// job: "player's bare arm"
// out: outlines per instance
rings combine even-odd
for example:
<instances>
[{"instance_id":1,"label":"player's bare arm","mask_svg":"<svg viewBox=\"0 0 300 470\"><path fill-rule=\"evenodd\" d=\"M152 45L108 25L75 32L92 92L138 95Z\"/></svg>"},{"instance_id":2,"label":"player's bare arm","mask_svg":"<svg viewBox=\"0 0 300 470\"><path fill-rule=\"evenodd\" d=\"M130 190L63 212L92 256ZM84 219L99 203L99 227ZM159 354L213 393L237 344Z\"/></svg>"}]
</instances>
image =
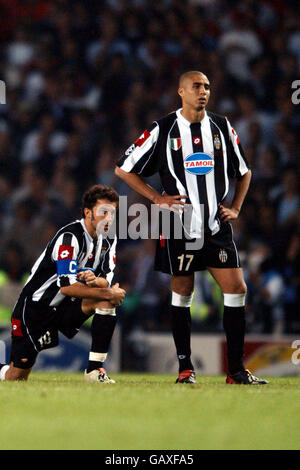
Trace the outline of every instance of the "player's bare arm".
<instances>
[{"instance_id":1,"label":"player's bare arm","mask_svg":"<svg viewBox=\"0 0 300 470\"><path fill-rule=\"evenodd\" d=\"M97 288L103 289L108 288L109 284L105 278L95 276L92 270L88 270L78 273L77 278L85 281L87 286ZM122 302L125 296L126 291L119 287L119 283L117 283L112 286L110 290L111 290L112 298L110 299L110 303L115 306L119 306Z\"/></svg>"},{"instance_id":2,"label":"player's bare arm","mask_svg":"<svg viewBox=\"0 0 300 470\"><path fill-rule=\"evenodd\" d=\"M228 222L228 221L237 219L239 215L244 200L249 188L251 177L251 170L247 170L249 171L239 179L236 183L235 193L233 199L232 203L230 208L227 208L220 204L219 208L220 216L223 222Z\"/></svg>"},{"instance_id":3,"label":"player's bare arm","mask_svg":"<svg viewBox=\"0 0 300 470\"><path fill-rule=\"evenodd\" d=\"M140 194L149 199L157 205L166 208L168 207L176 212L178 207L182 207L183 208L186 203L184 202L187 197L186 195L169 195L166 193L160 194L153 188L144 181L139 175L132 173L128 173L116 166L115 170L115 174L127 183L129 186Z\"/></svg>"},{"instance_id":4,"label":"player's bare arm","mask_svg":"<svg viewBox=\"0 0 300 470\"><path fill-rule=\"evenodd\" d=\"M89 287L78 282L77 282L69 286L60 287L62 288L60 290L63 295L78 298L92 299L98 301L104 300L108 300L115 305L120 305L124 298L126 293L124 289L119 288L119 285L108 288Z\"/></svg>"}]
</instances>

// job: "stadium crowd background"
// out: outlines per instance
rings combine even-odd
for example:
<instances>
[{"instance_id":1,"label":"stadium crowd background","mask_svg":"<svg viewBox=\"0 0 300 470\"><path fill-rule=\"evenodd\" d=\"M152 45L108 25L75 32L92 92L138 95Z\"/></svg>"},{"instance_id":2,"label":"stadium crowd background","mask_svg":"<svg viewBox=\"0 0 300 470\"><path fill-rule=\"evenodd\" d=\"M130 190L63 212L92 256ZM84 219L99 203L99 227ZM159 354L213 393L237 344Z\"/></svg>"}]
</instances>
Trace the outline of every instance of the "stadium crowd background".
<instances>
[{"instance_id":1,"label":"stadium crowd background","mask_svg":"<svg viewBox=\"0 0 300 470\"><path fill-rule=\"evenodd\" d=\"M249 302L247 327L249 332L290 333L300 332L299 293L300 282L299 193L299 107L291 102L292 82L300 78L300 15L298 2L279 0L246 0L242 2L226 0L94 1L48 0L1 0L0 50L0 78L6 82L7 104L0 106L0 300L2 321L9 321L11 308L32 264L59 227L80 216L80 198L84 189L95 183L111 185L132 202L141 202L140 198L114 176L114 164L126 149L153 120L178 108L177 83L179 74L190 69L202 70L210 78L212 89L209 110L226 115L238 133L253 171L252 184L239 219L234 224L235 237L245 269ZM125 240L119 242L117 279L129 292L121 310L120 320L126 333L136 329L170 330L168 311L169 277L153 271L154 242L150 240L136 241ZM195 301L192 310L194 329L201 331L221 331L222 297L209 275L198 274ZM156 177L150 183L157 186Z\"/></svg>"}]
</instances>

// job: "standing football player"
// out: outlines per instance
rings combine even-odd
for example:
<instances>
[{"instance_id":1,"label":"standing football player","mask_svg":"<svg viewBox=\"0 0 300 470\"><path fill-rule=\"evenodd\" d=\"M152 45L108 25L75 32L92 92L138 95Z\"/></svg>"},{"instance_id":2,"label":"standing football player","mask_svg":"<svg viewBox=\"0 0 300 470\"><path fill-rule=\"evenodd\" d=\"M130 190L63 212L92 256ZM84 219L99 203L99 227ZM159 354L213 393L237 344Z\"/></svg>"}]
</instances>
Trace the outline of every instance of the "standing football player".
<instances>
[{"instance_id":1,"label":"standing football player","mask_svg":"<svg viewBox=\"0 0 300 470\"><path fill-rule=\"evenodd\" d=\"M191 323L190 307L192 302L194 286L194 272L207 269L219 285L224 294L224 312L223 321L227 342L228 373L226 383L231 384L266 384L266 381L258 378L245 369L243 362L245 327L245 309L246 287L230 221L238 218L251 178L251 173L239 139L226 117L206 111L210 95L210 83L206 75L198 71L189 71L180 76L178 93L182 101L182 108L154 122L128 149L119 161L115 173L135 190L159 206L167 207L177 212L183 227L181 240L171 235L168 239L161 233L156 252L155 269L171 275L172 295L171 306L172 328L179 364L179 374L176 383L196 383L194 368L191 359L191 349L190 345ZM160 194L145 182L143 178L159 172L164 193ZM229 190L229 177L236 180L235 193L230 207L226 207L222 204ZM184 207L193 208L188 226L184 223ZM194 245L197 249L190 248L187 243Z\"/></svg>"},{"instance_id":2,"label":"standing football player","mask_svg":"<svg viewBox=\"0 0 300 470\"><path fill-rule=\"evenodd\" d=\"M116 244L116 236L110 237L108 232L113 222L119 199L118 194L110 187L94 185L84 193L82 203L82 219L73 222L61 228L49 243L32 268L30 276L19 297L12 314L12 332L11 357L9 365L0 364L0 380L27 380L39 352L58 345L58 331L62 333L68 338L73 338L87 318L94 314L91 326L92 343L87 370L83 376L86 381L114 383L108 376L104 368L104 364L116 322L115 307L121 304L125 296L125 291L116 284L111 286L115 264Z\"/></svg>"}]
</instances>

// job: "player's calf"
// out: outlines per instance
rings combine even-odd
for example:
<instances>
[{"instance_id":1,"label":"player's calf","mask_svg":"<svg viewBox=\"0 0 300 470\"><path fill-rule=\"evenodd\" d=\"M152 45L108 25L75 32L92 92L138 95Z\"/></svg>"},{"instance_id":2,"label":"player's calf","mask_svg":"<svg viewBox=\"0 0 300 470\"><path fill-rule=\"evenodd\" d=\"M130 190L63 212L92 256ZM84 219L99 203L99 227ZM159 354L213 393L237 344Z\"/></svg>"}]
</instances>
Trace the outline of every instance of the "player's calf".
<instances>
[{"instance_id":1,"label":"player's calf","mask_svg":"<svg viewBox=\"0 0 300 470\"><path fill-rule=\"evenodd\" d=\"M114 383L114 381L108 377L104 368L104 363L107 357L109 347L116 324L116 317L115 308L108 302L101 302L96 310L92 322L91 329L92 341L91 350L89 354L89 360L87 369L84 376L86 381L93 381L109 383Z\"/></svg>"}]
</instances>

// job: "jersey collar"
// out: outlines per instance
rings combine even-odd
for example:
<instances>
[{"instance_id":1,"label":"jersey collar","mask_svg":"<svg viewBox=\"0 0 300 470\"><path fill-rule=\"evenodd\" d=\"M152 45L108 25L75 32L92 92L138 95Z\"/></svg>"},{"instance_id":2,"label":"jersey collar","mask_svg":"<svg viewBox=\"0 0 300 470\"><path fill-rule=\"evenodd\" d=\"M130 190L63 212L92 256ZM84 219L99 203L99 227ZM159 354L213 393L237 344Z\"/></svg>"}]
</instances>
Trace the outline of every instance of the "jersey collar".
<instances>
[{"instance_id":1,"label":"jersey collar","mask_svg":"<svg viewBox=\"0 0 300 470\"><path fill-rule=\"evenodd\" d=\"M182 108L179 108L176 112L177 117L179 121L185 125L185 126L190 127L191 122L186 119L182 114L181 112ZM203 119L200 122L204 124L209 118L208 117L206 110L205 111Z\"/></svg>"},{"instance_id":2,"label":"jersey collar","mask_svg":"<svg viewBox=\"0 0 300 470\"><path fill-rule=\"evenodd\" d=\"M84 222L84 221L83 217L81 220L80 218L80 222L83 228L85 233L88 238L89 241L92 242L93 242L93 238L92 237L87 230Z\"/></svg>"}]
</instances>

